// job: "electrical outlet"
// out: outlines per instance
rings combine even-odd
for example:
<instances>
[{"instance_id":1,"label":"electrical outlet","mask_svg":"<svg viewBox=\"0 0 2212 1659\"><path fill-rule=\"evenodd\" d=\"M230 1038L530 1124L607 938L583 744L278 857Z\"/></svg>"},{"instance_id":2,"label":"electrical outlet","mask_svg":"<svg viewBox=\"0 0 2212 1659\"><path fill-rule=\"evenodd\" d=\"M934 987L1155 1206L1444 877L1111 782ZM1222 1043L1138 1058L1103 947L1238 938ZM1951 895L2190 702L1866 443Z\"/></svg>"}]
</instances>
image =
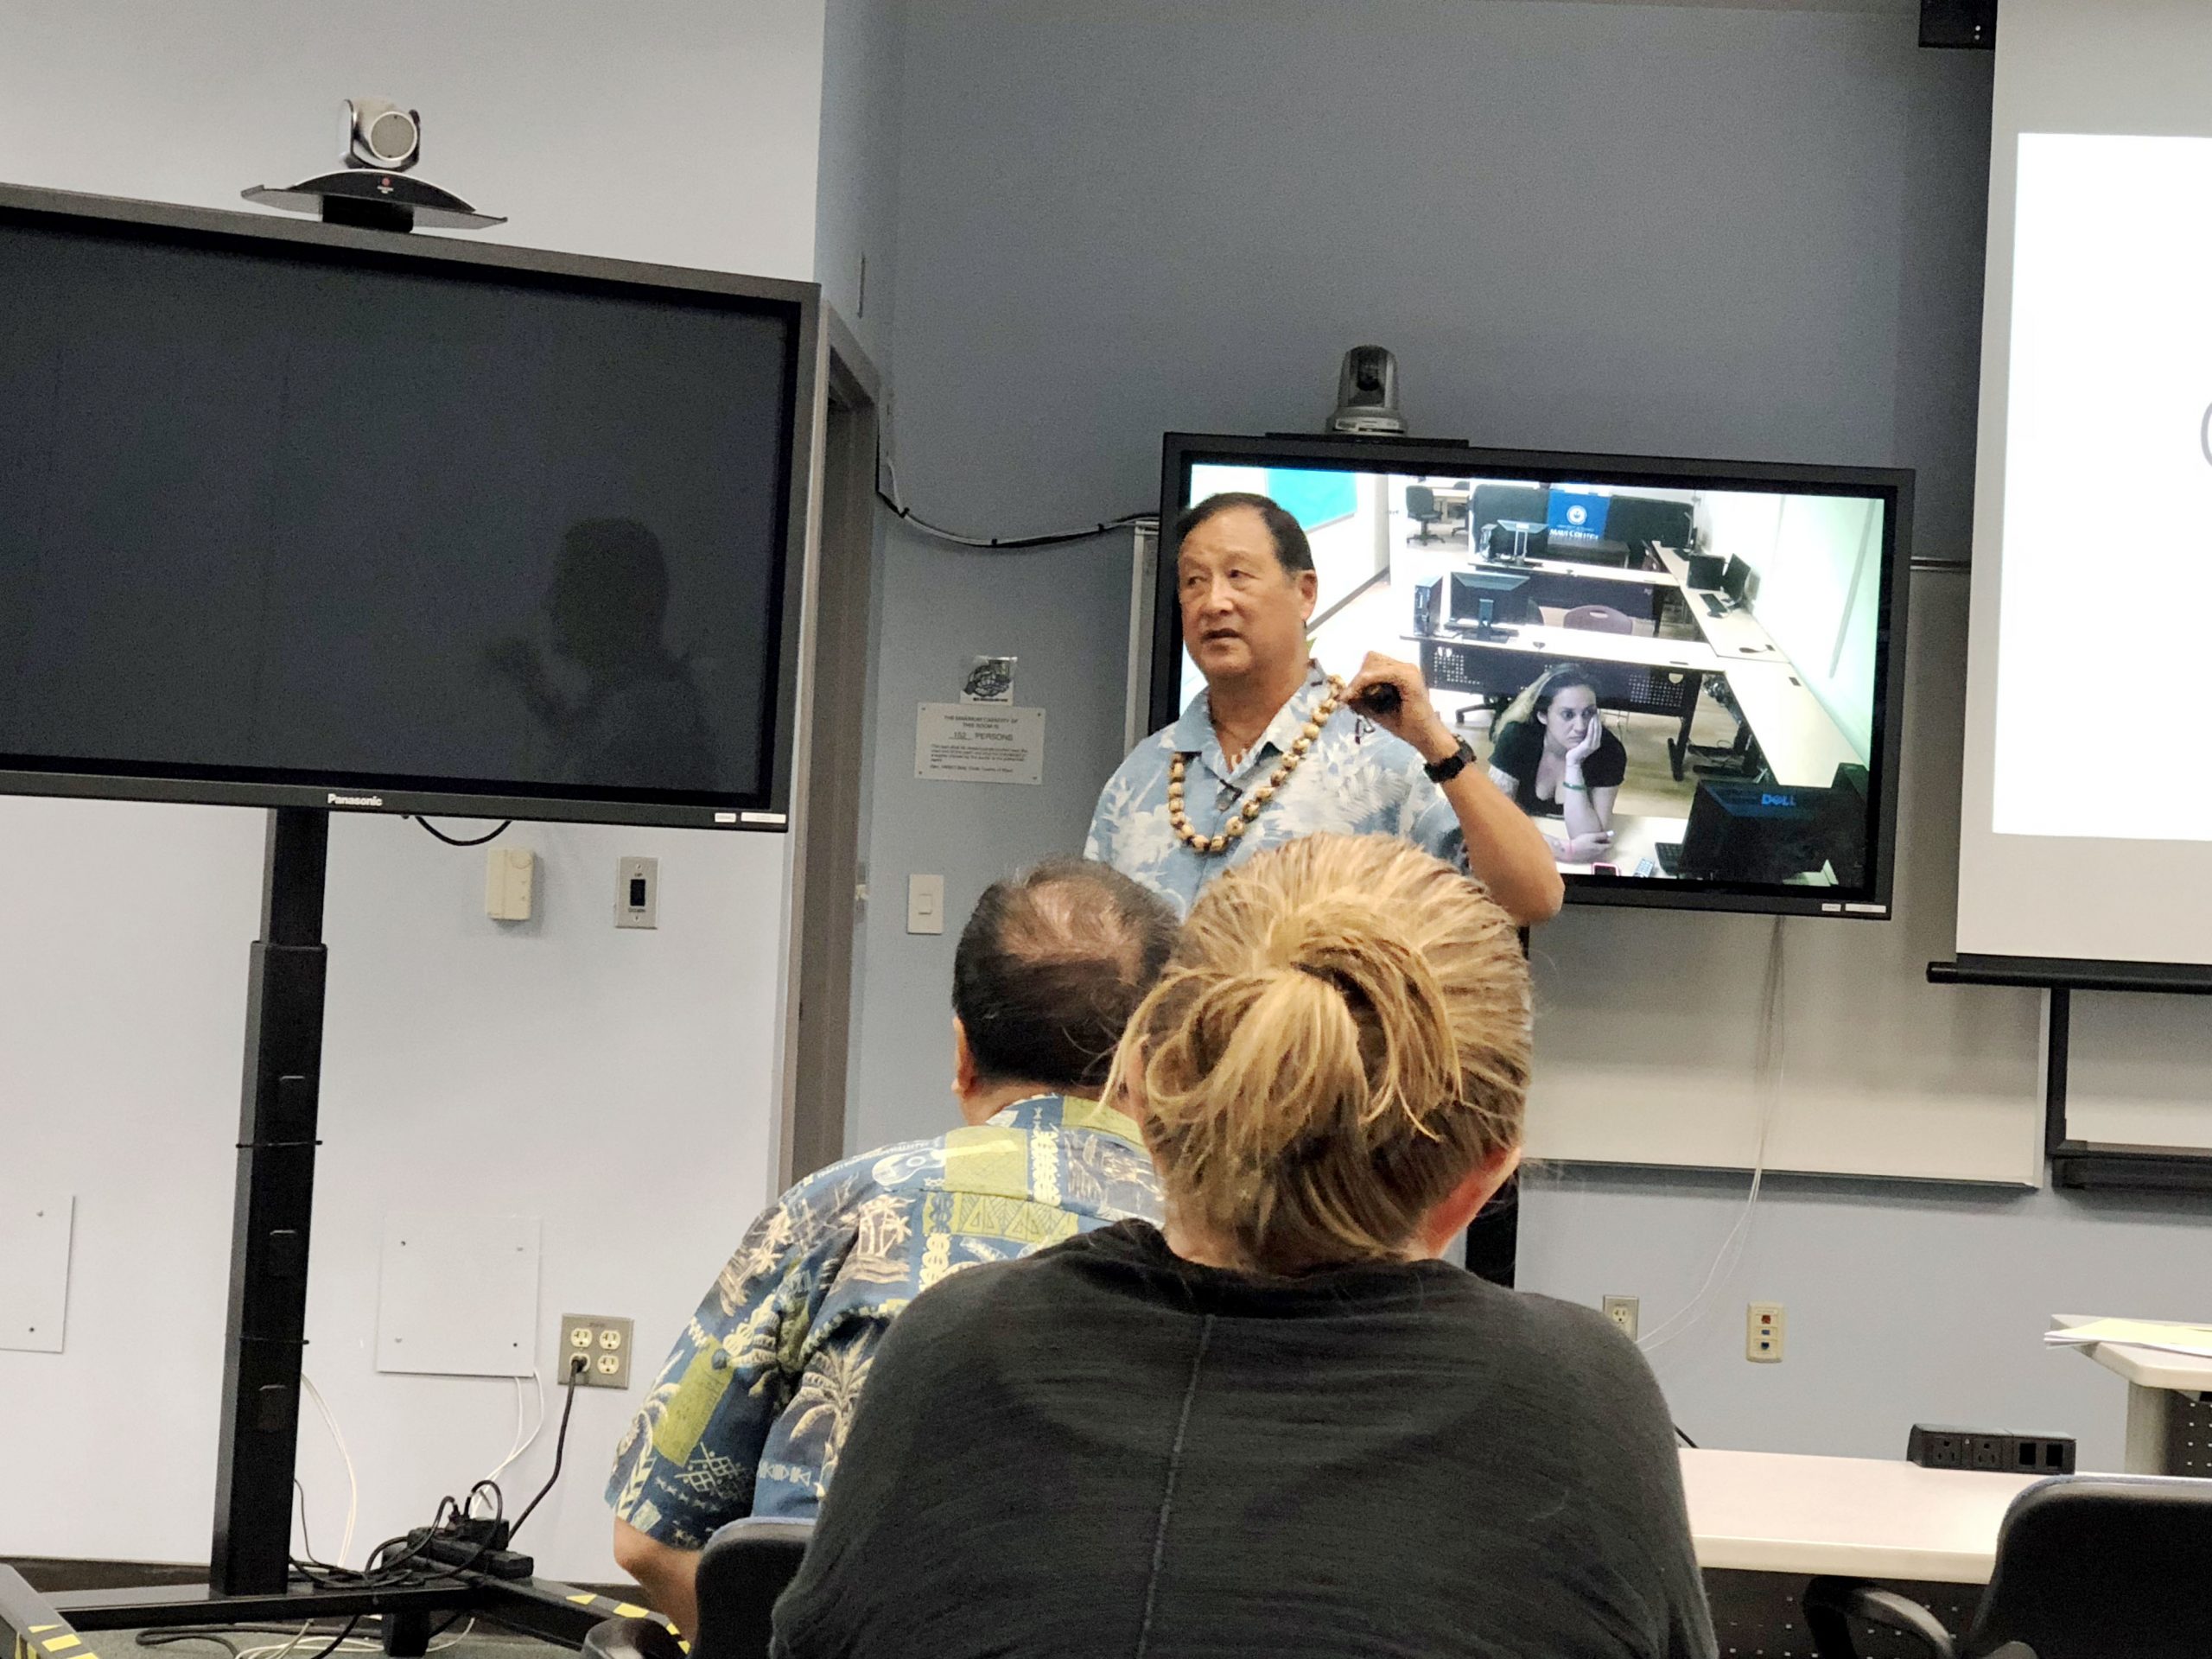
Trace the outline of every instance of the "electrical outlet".
<instances>
[{"instance_id":1,"label":"electrical outlet","mask_svg":"<svg viewBox=\"0 0 2212 1659\"><path fill-rule=\"evenodd\" d=\"M579 1386L626 1389L629 1386L633 1329L632 1319L613 1316L563 1315L558 1346L559 1383Z\"/></svg>"},{"instance_id":2,"label":"electrical outlet","mask_svg":"<svg viewBox=\"0 0 2212 1659\"><path fill-rule=\"evenodd\" d=\"M1783 1305L1771 1303L1751 1303L1747 1309L1745 1357L1755 1363L1780 1363L1783 1357L1785 1319Z\"/></svg>"},{"instance_id":3,"label":"electrical outlet","mask_svg":"<svg viewBox=\"0 0 2212 1659\"><path fill-rule=\"evenodd\" d=\"M1605 1316L1614 1324L1631 1340L1637 1338L1639 1325L1639 1299L1634 1296L1608 1295L1601 1299L1601 1310Z\"/></svg>"},{"instance_id":4,"label":"electrical outlet","mask_svg":"<svg viewBox=\"0 0 2212 1659\"><path fill-rule=\"evenodd\" d=\"M2077 1448L2072 1438L2063 1436L2029 1436L1949 1426L1915 1424L1908 1438L1907 1461L1925 1467L2047 1474L2074 1473Z\"/></svg>"}]
</instances>

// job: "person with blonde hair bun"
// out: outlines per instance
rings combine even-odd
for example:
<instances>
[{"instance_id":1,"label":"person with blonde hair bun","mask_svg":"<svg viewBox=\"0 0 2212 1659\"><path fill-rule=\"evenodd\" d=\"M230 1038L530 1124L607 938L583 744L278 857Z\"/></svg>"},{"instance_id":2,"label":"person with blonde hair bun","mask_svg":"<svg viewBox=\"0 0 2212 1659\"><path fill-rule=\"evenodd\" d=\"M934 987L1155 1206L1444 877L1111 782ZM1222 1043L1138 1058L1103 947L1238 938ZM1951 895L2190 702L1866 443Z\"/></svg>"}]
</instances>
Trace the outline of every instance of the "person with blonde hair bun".
<instances>
[{"instance_id":1,"label":"person with blonde hair bun","mask_svg":"<svg viewBox=\"0 0 2212 1659\"><path fill-rule=\"evenodd\" d=\"M897 1654L1168 1659L1173 1656L1708 1656L1714 1652L1664 1400L1637 1348L1594 1311L1490 1285L1440 1257L1517 1164L1532 1058L1529 982L1512 920L1464 874L1395 838L1318 836L1265 851L1214 880L1195 903L1166 970L1128 1024L1106 1097L1141 1122L1167 1198L1165 1227L1124 1221L1009 1264L976 1268L918 1297L885 1339L805 1564L777 1609L775 1652L796 1659Z\"/></svg>"}]
</instances>

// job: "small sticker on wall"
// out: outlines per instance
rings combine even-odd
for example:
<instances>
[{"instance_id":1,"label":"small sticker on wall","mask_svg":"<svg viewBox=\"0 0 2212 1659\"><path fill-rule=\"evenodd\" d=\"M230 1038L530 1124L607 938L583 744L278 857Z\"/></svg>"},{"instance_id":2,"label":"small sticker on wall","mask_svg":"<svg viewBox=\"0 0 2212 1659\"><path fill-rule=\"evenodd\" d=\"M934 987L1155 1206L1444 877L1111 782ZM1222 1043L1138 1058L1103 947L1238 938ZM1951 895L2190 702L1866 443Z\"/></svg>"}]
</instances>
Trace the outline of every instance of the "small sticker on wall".
<instances>
[{"instance_id":1,"label":"small sticker on wall","mask_svg":"<svg viewBox=\"0 0 2212 1659\"><path fill-rule=\"evenodd\" d=\"M1012 703L1014 695L1014 672L1017 658L1012 656L980 656L973 658L960 694L963 703Z\"/></svg>"}]
</instances>

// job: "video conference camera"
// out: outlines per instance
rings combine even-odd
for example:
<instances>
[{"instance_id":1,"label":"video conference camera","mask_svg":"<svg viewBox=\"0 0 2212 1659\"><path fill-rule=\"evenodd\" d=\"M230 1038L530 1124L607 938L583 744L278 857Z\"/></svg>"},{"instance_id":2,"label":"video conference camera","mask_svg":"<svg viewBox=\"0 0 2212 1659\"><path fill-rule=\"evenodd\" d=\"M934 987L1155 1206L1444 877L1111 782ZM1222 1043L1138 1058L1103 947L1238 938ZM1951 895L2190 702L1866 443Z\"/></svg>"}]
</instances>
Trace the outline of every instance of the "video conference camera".
<instances>
[{"instance_id":1,"label":"video conference camera","mask_svg":"<svg viewBox=\"0 0 2212 1659\"><path fill-rule=\"evenodd\" d=\"M420 157L421 121L419 111L403 110L388 99L370 98L345 100L342 140L346 149L346 164L350 168L401 173L412 168Z\"/></svg>"},{"instance_id":2,"label":"video conference camera","mask_svg":"<svg viewBox=\"0 0 2212 1659\"><path fill-rule=\"evenodd\" d=\"M287 188L257 186L241 192L245 200L359 228L406 232L421 226L449 230L484 228L506 222L504 218L480 213L469 203L450 192L408 175L421 159L421 113L382 98L355 98L343 101L341 169L309 178Z\"/></svg>"},{"instance_id":3,"label":"video conference camera","mask_svg":"<svg viewBox=\"0 0 2212 1659\"><path fill-rule=\"evenodd\" d=\"M1340 370L1337 408L1327 426L1331 432L1366 435L1403 435L1408 425L1398 410L1397 371L1393 353L1376 346L1357 346L1346 353Z\"/></svg>"}]
</instances>

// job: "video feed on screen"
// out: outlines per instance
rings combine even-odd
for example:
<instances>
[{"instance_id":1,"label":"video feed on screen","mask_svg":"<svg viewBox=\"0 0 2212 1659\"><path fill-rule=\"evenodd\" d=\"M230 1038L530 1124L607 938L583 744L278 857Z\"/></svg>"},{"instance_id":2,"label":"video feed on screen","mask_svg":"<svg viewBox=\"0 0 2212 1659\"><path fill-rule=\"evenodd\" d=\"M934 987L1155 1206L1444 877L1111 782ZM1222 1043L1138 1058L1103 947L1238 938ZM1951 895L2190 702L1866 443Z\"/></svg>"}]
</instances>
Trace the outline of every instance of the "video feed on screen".
<instances>
[{"instance_id":1,"label":"video feed on screen","mask_svg":"<svg viewBox=\"0 0 2212 1659\"><path fill-rule=\"evenodd\" d=\"M1319 588L1310 629L1317 660L1348 677L1370 651L1419 663L1440 714L1466 739L1494 781L1538 824L1570 879L1864 890L1868 883L1870 771L1877 742L1885 501L1881 495L1613 486L1602 479L1561 480L1192 463L1185 505L1224 490L1264 493L1296 517L1309 537ZM1182 702L1203 690L1204 678L1184 656Z\"/></svg>"}]
</instances>

